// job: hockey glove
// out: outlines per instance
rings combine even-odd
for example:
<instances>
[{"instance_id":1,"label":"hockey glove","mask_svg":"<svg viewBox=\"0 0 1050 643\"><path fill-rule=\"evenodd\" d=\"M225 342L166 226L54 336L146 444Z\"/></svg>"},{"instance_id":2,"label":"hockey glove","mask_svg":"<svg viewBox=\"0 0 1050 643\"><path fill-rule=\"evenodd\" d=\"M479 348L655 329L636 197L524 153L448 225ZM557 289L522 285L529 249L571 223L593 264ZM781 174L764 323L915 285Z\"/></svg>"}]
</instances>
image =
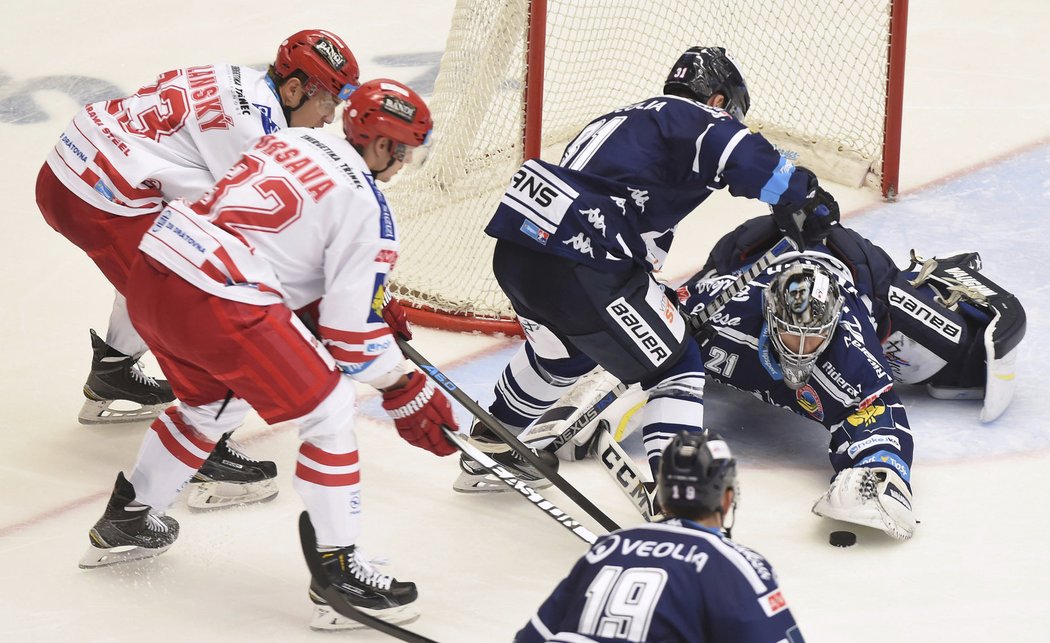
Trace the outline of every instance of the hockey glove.
<instances>
[{"instance_id":1,"label":"hockey glove","mask_svg":"<svg viewBox=\"0 0 1050 643\"><path fill-rule=\"evenodd\" d=\"M384 320L396 335L406 340L411 340L413 336L409 326L406 312L397 300L391 298L383 307L382 315Z\"/></svg>"},{"instance_id":2,"label":"hockey glove","mask_svg":"<svg viewBox=\"0 0 1050 643\"><path fill-rule=\"evenodd\" d=\"M795 172L807 177L808 183L806 199L798 208L788 205L776 205L771 207L773 219L782 233L792 239L802 248L812 244L821 243L830 233L832 227L838 224L840 217L839 207L833 196L820 186L816 176L809 169L799 166Z\"/></svg>"},{"instance_id":3,"label":"hockey glove","mask_svg":"<svg viewBox=\"0 0 1050 643\"><path fill-rule=\"evenodd\" d=\"M416 370L408 375L408 382L404 387L384 391L382 405L394 421L396 429L401 437L411 444L440 456L446 456L454 453L458 450L446 438L441 428L443 424L453 429L458 429L449 401L441 391L435 389L431 381Z\"/></svg>"}]
</instances>

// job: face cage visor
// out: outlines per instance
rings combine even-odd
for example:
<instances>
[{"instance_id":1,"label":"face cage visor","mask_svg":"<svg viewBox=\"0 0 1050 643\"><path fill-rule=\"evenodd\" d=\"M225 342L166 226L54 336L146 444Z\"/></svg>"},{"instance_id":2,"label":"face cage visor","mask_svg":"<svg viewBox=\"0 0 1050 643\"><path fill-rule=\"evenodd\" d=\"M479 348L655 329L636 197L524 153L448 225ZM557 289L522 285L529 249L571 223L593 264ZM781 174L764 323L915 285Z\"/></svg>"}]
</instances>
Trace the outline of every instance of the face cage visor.
<instances>
[{"instance_id":1,"label":"face cage visor","mask_svg":"<svg viewBox=\"0 0 1050 643\"><path fill-rule=\"evenodd\" d=\"M792 324L777 317L772 304L766 307L767 335L778 355L785 383L793 390L797 390L805 384L813 370L817 359L830 344L830 338L839 319L843 301L841 296L836 303L827 323L819 326L803 326ZM781 333L797 336L799 341L797 350L789 348L781 337ZM816 348L809 352L805 352L807 341L817 337L821 341Z\"/></svg>"}]
</instances>

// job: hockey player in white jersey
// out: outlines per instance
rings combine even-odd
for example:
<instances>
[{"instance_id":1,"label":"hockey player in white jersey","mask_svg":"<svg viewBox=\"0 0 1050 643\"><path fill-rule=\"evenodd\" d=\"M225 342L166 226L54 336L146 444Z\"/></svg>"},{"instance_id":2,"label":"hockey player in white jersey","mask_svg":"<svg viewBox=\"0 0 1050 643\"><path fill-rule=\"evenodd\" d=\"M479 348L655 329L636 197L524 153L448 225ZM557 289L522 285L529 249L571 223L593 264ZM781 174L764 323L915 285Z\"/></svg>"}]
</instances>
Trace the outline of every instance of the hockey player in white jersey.
<instances>
[{"instance_id":1,"label":"hockey player in white jersey","mask_svg":"<svg viewBox=\"0 0 1050 643\"><path fill-rule=\"evenodd\" d=\"M515 643L613 643L621 641L657 641L664 643L802 643L803 639L771 566L760 554L730 540L728 514L734 511L738 495L735 462L725 441L717 435L682 432L673 438L663 453L657 478L657 494L665 518L643 526L616 531L600 538L576 564L515 638Z\"/></svg>"},{"instance_id":2,"label":"hockey player in white jersey","mask_svg":"<svg viewBox=\"0 0 1050 643\"><path fill-rule=\"evenodd\" d=\"M226 172L252 140L288 126L319 127L333 120L336 105L358 81L358 65L348 46L334 34L319 30L303 30L283 41L268 72L232 65L205 65L167 71L129 97L89 104L81 108L53 148L39 174L36 188L38 205L49 224L88 253L118 291L105 342L91 331L94 357L84 392L86 399L79 421L90 424L140 420L155 417L172 398L167 383L142 376L135 361L147 349L128 321L122 295L128 265L143 231L165 202L177 198L196 200ZM111 404L115 399L139 403L142 408L127 411Z\"/></svg>"},{"instance_id":3,"label":"hockey player in white jersey","mask_svg":"<svg viewBox=\"0 0 1050 643\"><path fill-rule=\"evenodd\" d=\"M643 411L643 440L653 472L665 445L680 430L702 431L704 370L699 350L685 331L683 317L651 274L665 263L678 224L717 189L727 188L732 195L763 200L785 220L798 213L808 234L838 218L838 206L810 171L795 166L760 135L751 133L742 122L751 100L741 71L722 47L693 47L681 54L665 80L664 93L621 108L592 120L567 147L559 165L530 159L517 171L485 231L496 240L492 268L501 288L510 300L527 337L498 380L490 413L518 434L531 424L581 376L599 364L623 382L638 383L652 394ZM538 471L479 425L471 436L478 447L536 487L546 483ZM464 492L505 491L480 465L465 456L454 489Z\"/></svg>"},{"instance_id":4,"label":"hockey player in white jersey","mask_svg":"<svg viewBox=\"0 0 1050 643\"><path fill-rule=\"evenodd\" d=\"M301 441L293 484L310 514L331 581L356 606L388 620L409 619L417 587L377 572L355 546L362 527L359 453L355 433L355 379L382 391L383 404L403 439L443 457L454 452L440 425L456 426L448 400L422 373L408 367L383 316L384 286L399 251L396 221L376 182L393 178L432 129L429 111L419 95L396 81L374 80L352 93L344 112L344 137L295 127L258 140L202 200L192 203L176 199L151 221L129 273L125 289L131 318L167 375L181 404L170 407L150 425L130 477L120 474L104 515L89 532L91 545L81 564L90 567L160 554L176 540L179 524L165 512L221 436L240 425L251 408L269 423L295 421ZM292 311L321 298L315 336ZM316 627L343 627L344 621L330 614L322 598L310 592L318 608Z\"/></svg>"},{"instance_id":5,"label":"hockey player in white jersey","mask_svg":"<svg viewBox=\"0 0 1050 643\"><path fill-rule=\"evenodd\" d=\"M312 29L298 32L282 42L267 73L240 66L212 65L169 70L131 96L83 106L62 134L39 173L36 189L37 202L46 222L87 253L117 289L105 342L91 330L94 360L83 390L86 399L79 415L80 423L91 424L150 420L174 399L168 382L145 376L136 363L147 348L128 318L123 295L127 274L141 237L167 200L199 198L234 164L251 141L289 126L319 127L332 122L336 106L358 82L358 63L342 39L327 31ZM274 463L251 460L224 437L196 479L189 503L201 509L272 498L277 492Z\"/></svg>"}]
</instances>

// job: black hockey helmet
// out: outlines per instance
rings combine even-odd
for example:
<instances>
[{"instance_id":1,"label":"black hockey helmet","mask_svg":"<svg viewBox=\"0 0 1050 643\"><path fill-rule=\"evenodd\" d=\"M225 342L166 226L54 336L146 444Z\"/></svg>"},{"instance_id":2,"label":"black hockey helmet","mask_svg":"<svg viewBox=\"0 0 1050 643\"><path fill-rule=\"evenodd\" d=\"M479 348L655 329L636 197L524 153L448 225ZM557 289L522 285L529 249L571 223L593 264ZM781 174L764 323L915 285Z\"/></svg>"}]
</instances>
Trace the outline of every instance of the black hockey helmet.
<instances>
[{"instance_id":1,"label":"black hockey helmet","mask_svg":"<svg viewBox=\"0 0 1050 643\"><path fill-rule=\"evenodd\" d=\"M706 103L713 94L722 93L726 101L723 108L735 118L742 121L750 106L749 92L741 71L723 47L692 47L683 53L671 69L664 86L664 93L683 92L697 100Z\"/></svg>"},{"instance_id":2,"label":"black hockey helmet","mask_svg":"<svg viewBox=\"0 0 1050 643\"><path fill-rule=\"evenodd\" d=\"M709 514L722 511L722 502L726 489L733 488L736 493L736 463L727 444L720 435L683 431L675 436L663 453L658 470L657 492L659 503L665 512L690 514Z\"/></svg>"}]
</instances>

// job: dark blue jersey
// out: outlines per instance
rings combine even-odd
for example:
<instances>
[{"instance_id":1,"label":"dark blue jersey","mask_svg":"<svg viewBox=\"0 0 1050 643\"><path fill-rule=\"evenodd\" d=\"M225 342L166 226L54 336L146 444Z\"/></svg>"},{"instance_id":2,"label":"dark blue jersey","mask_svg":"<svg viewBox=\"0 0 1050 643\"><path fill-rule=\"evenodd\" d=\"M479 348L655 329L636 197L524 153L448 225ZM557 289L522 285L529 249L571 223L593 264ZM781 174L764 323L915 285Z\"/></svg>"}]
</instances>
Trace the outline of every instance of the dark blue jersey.
<instances>
[{"instance_id":1,"label":"dark blue jersey","mask_svg":"<svg viewBox=\"0 0 1050 643\"><path fill-rule=\"evenodd\" d=\"M569 144L559 165L531 159L518 170L485 231L491 236L601 268L620 269L635 263L651 270L661 267L672 242L676 226L715 190L727 187L733 195L759 199L771 204L802 204L809 182L759 134L753 134L724 111L691 100L670 96L659 96L619 109L594 120Z\"/></svg>"},{"instance_id":2,"label":"dark blue jersey","mask_svg":"<svg viewBox=\"0 0 1050 643\"><path fill-rule=\"evenodd\" d=\"M788 255L761 274L711 318L701 344L706 376L738 389L751 392L765 401L821 423L832 433L830 458L836 471L852 466L889 466L894 468L905 482L909 482L913 445L907 415L893 387L893 373L883 351L871 314L870 299L855 288L850 271L842 262L828 253L812 247L805 252L806 259L821 263L836 277L845 300L839 322L806 383L796 391L784 383L777 356L767 335L763 296L766 286L797 254ZM684 306L692 314L699 312L727 285L735 279L735 275L714 276L694 280L685 285L686 299Z\"/></svg>"},{"instance_id":3,"label":"dark blue jersey","mask_svg":"<svg viewBox=\"0 0 1050 643\"><path fill-rule=\"evenodd\" d=\"M610 643L628 641L658 641L662 643L799 643L803 641L770 565L761 555L726 538L717 531L686 520L674 519L610 533L600 538L577 563L516 637L515 643L559 641Z\"/></svg>"}]
</instances>

